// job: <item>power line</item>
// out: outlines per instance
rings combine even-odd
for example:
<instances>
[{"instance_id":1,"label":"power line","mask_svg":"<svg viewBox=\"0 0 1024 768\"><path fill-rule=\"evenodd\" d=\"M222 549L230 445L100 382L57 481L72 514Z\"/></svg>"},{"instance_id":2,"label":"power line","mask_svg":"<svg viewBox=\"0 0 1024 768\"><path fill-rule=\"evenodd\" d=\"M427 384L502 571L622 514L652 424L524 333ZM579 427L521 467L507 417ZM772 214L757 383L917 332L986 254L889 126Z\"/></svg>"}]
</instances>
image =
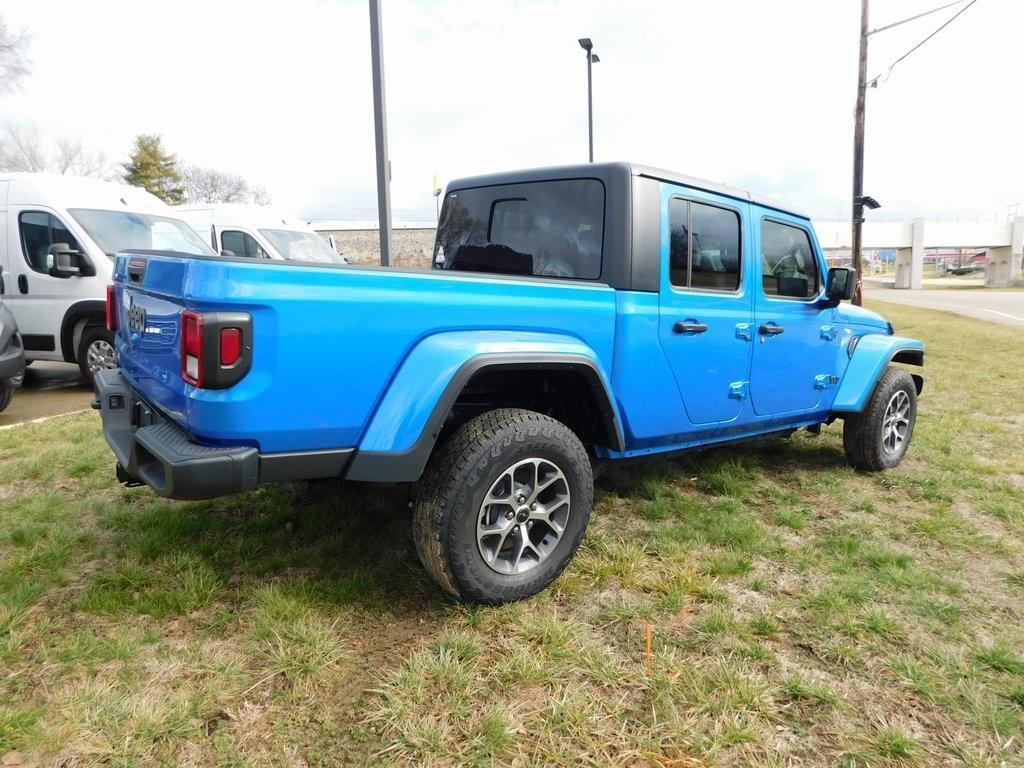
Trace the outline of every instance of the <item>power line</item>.
<instances>
[{"instance_id":1,"label":"power line","mask_svg":"<svg viewBox=\"0 0 1024 768\"><path fill-rule=\"evenodd\" d=\"M890 66L886 75L886 79L888 79L896 65L900 63L930 40L936 35L977 2L977 0L971 0L967 4L925 38L893 62ZM870 82L873 84L877 83L879 76L877 76Z\"/></svg>"},{"instance_id":2,"label":"power line","mask_svg":"<svg viewBox=\"0 0 1024 768\"><path fill-rule=\"evenodd\" d=\"M956 0L954 1L904 19L872 30L867 33L869 37L875 34L904 24L913 21L917 20L926 16L957 5L961 5L966 0Z\"/></svg>"}]
</instances>

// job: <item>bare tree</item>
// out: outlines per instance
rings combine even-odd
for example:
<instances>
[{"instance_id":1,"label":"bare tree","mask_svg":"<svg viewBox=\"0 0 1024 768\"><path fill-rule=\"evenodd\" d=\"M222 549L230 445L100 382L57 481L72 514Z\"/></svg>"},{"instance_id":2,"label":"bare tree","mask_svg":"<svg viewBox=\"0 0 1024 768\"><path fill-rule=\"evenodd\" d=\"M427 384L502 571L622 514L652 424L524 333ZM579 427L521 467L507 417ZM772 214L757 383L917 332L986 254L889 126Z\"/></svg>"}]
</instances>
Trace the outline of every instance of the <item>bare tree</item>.
<instances>
[{"instance_id":1,"label":"bare tree","mask_svg":"<svg viewBox=\"0 0 1024 768\"><path fill-rule=\"evenodd\" d=\"M195 165L186 165L182 169L187 200L194 203L253 203L261 205L269 204L270 196L262 186L251 186L241 175Z\"/></svg>"},{"instance_id":2,"label":"bare tree","mask_svg":"<svg viewBox=\"0 0 1024 768\"><path fill-rule=\"evenodd\" d=\"M86 176L108 180L115 180L119 175L114 165L103 151L90 151L84 148L81 141L64 137L57 141L55 158L52 163L52 168L54 172L64 175Z\"/></svg>"},{"instance_id":3,"label":"bare tree","mask_svg":"<svg viewBox=\"0 0 1024 768\"><path fill-rule=\"evenodd\" d=\"M117 180L122 176L104 152L86 150L81 141L65 137L58 140L52 153L47 152L44 137L38 126L32 123L20 124L7 123L0 132L0 171L51 172L65 175L86 176L109 180Z\"/></svg>"},{"instance_id":4,"label":"bare tree","mask_svg":"<svg viewBox=\"0 0 1024 768\"><path fill-rule=\"evenodd\" d=\"M46 153L43 148L42 135L37 126L32 124L25 125L5 124L5 134L0 140L0 170L10 171L39 172L47 170L48 162Z\"/></svg>"},{"instance_id":5,"label":"bare tree","mask_svg":"<svg viewBox=\"0 0 1024 768\"><path fill-rule=\"evenodd\" d=\"M4 19L0 17L0 95L8 94L13 92L21 87L21 81L30 74L31 63L28 57L28 50L31 40L31 36L23 30L17 34L9 29Z\"/></svg>"},{"instance_id":6,"label":"bare tree","mask_svg":"<svg viewBox=\"0 0 1024 768\"><path fill-rule=\"evenodd\" d=\"M270 193L261 185L257 185L251 188L251 202L256 205L265 206L271 204L272 200Z\"/></svg>"}]
</instances>

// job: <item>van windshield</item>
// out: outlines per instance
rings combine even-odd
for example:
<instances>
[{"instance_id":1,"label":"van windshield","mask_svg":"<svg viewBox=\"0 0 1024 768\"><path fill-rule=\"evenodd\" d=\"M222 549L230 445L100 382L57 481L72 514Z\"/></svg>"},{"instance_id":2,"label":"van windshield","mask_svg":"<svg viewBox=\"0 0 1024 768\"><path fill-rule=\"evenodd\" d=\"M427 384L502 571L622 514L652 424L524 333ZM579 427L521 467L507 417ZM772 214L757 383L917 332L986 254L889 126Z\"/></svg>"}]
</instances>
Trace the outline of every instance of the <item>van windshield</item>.
<instances>
[{"instance_id":1,"label":"van windshield","mask_svg":"<svg viewBox=\"0 0 1024 768\"><path fill-rule=\"evenodd\" d=\"M260 232L285 259L292 260L334 264L344 264L348 262L332 248L323 237L313 232L307 232L296 230L270 229L261 229Z\"/></svg>"},{"instance_id":2,"label":"van windshield","mask_svg":"<svg viewBox=\"0 0 1024 768\"><path fill-rule=\"evenodd\" d=\"M214 252L187 224L174 218L135 212L87 209L69 209L69 212L87 233L103 250L110 257L123 250L159 250L174 251L192 255L214 256Z\"/></svg>"}]
</instances>

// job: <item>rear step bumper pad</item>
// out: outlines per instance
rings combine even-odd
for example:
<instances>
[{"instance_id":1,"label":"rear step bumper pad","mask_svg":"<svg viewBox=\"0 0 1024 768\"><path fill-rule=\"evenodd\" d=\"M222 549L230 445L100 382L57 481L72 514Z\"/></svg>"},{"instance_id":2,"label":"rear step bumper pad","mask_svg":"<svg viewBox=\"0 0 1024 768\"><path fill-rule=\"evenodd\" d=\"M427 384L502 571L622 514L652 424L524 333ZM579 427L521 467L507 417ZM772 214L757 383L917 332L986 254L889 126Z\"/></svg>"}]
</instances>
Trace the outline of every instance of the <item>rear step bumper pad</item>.
<instances>
[{"instance_id":1,"label":"rear step bumper pad","mask_svg":"<svg viewBox=\"0 0 1024 768\"><path fill-rule=\"evenodd\" d=\"M256 448L247 446L204 446L193 442L189 435L174 424L161 418L136 395L118 369L100 371L94 379L104 434L127 478L136 479L148 485L160 496L185 500L207 499L253 489L259 482L286 481L340 476L353 452L346 450L260 455ZM148 416L140 420L153 422L139 424L142 411Z\"/></svg>"}]
</instances>

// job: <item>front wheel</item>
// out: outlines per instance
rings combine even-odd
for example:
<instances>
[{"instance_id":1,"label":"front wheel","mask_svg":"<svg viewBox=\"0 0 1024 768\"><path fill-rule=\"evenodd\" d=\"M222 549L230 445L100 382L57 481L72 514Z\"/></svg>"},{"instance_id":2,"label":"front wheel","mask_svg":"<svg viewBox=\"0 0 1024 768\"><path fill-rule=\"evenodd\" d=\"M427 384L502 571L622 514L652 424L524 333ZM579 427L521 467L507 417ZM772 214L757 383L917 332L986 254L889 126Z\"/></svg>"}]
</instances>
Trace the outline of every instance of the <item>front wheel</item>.
<instances>
[{"instance_id":1,"label":"front wheel","mask_svg":"<svg viewBox=\"0 0 1024 768\"><path fill-rule=\"evenodd\" d=\"M854 468L866 471L878 471L894 467L902 460L909 446L916 422L917 402L917 390L913 379L906 371L889 366L879 380L865 409L860 413L846 417L843 432L844 448L848 461Z\"/></svg>"},{"instance_id":2,"label":"front wheel","mask_svg":"<svg viewBox=\"0 0 1024 768\"><path fill-rule=\"evenodd\" d=\"M527 598L547 587L566 567L578 547L588 523L593 502L593 479L589 457L578 437L565 425L542 414L520 409L499 409L480 415L458 428L431 458L419 486L414 505L414 537L419 558L436 583L455 596L473 602L497 604Z\"/></svg>"},{"instance_id":3,"label":"front wheel","mask_svg":"<svg viewBox=\"0 0 1024 768\"><path fill-rule=\"evenodd\" d=\"M100 370L114 368L118 365L114 345L113 333L101 326L87 326L83 331L77 352L77 359L81 374L86 384L92 388L95 376Z\"/></svg>"}]
</instances>

